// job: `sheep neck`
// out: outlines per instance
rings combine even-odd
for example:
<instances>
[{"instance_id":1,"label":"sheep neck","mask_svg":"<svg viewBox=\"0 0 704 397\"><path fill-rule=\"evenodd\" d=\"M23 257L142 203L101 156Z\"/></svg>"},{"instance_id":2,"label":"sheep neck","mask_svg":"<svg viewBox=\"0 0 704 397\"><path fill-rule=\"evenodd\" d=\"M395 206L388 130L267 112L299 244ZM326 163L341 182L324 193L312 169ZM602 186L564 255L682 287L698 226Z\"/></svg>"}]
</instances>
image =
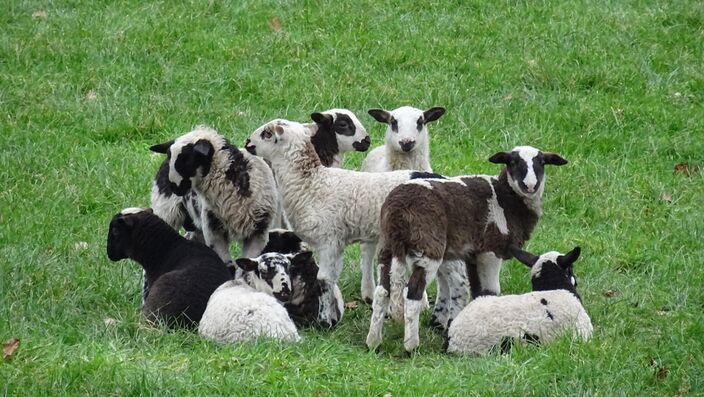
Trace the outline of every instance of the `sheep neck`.
<instances>
[{"instance_id":1,"label":"sheep neck","mask_svg":"<svg viewBox=\"0 0 704 397\"><path fill-rule=\"evenodd\" d=\"M146 219L136 225L132 233L132 243L133 249L131 257L136 262L140 263L150 277L156 276L164 272L165 259L168 253L172 251L172 247L184 239L178 233L164 222L154 216Z\"/></svg>"},{"instance_id":2,"label":"sheep neck","mask_svg":"<svg viewBox=\"0 0 704 397\"><path fill-rule=\"evenodd\" d=\"M386 148L386 154L387 170L402 170L407 169L425 171L432 171L429 161L429 147L426 141L422 146L410 152L400 152L391 148L387 143Z\"/></svg>"}]
</instances>

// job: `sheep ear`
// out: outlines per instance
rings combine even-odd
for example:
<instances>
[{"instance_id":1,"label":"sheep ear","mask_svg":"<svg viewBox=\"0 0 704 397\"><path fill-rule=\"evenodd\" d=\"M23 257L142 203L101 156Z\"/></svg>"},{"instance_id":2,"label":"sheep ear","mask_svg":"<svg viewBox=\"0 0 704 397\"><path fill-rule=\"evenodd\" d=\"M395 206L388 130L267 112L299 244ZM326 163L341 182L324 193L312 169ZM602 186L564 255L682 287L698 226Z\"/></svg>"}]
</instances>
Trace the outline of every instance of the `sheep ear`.
<instances>
[{"instance_id":1,"label":"sheep ear","mask_svg":"<svg viewBox=\"0 0 704 397\"><path fill-rule=\"evenodd\" d=\"M379 122L388 124L390 121L390 113L385 110L377 108L373 108L368 110L368 114L372 116L375 120Z\"/></svg>"},{"instance_id":2,"label":"sheep ear","mask_svg":"<svg viewBox=\"0 0 704 397\"><path fill-rule=\"evenodd\" d=\"M559 155L554 153L544 152L543 155L544 160L545 164L547 164L559 166L564 165L568 163L569 162Z\"/></svg>"},{"instance_id":3,"label":"sheep ear","mask_svg":"<svg viewBox=\"0 0 704 397\"><path fill-rule=\"evenodd\" d=\"M430 122L432 122L440 118L446 111L446 109L442 107L434 107L427 110L423 113L424 121L426 124Z\"/></svg>"},{"instance_id":4,"label":"sheep ear","mask_svg":"<svg viewBox=\"0 0 704 397\"><path fill-rule=\"evenodd\" d=\"M163 143L150 146L150 150L154 152L163 154L167 154L170 147L175 141L174 139L171 140Z\"/></svg>"},{"instance_id":5,"label":"sheep ear","mask_svg":"<svg viewBox=\"0 0 704 397\"><path fill-rule=\"evenodd\" d=\"M238 267L245 271L253 271L258 269L259 264L257 261L247 258L239 258L235 260L235 261Z\"/></svg>"},{"instance_id":6,"label":"sheep ear","mask_svg":"<svg viewBox=\"0 0 704 397\"><path fill-rule=\"evenodd\" d=\"M301 273L313 275L313 276L317 275L319 269L313 258L313 255L311 251L304 251L294 255L291 259L291 263L292 267L298 269Z\"/></svg>"},{"instance_id":7,"label":"sheep ear","mask_svg":"<svg viewBox=\"0 0 704 397\"><path fill-rule=\"evenodd\" d=\"M568 267L572 265L579 257L581 253L581 249L578 245L573 250L562 256L558 256L557 260L557 264L563 269Z\"/></svg>"},{"instance_id":8,"label":"sheep ear","mask_svg":"<svg viewBox=\"0 0 704 397\"><path fill-rule=\"evenodd\" d=\"M272 129L275 134L280 136L283 135L285 130L284 129L281 125L274 125Z\"/></svg>"},{"instance_id":9,"label":"sheep ear","mask_svg":"<svg viewBox=\"0 0 704 397\"><path fill-rule=\"evenodd\" d=\"M518 261L531 268L538 261L539 257L536 256L513 245L508 248L511 253Z\"/></svg>"},{"instance_id":10,"label":"sheep ear","mask_svg":"<svg viewBox=\"0 0 704 397\"><path fill-rule=\"evenodd\" d=\"M317 124L328 126L332 124L333 122L333 116L329 114L319 113L320 112L316 112L311 114L311 119Z\"/></svg>"},{"instance_id":11,"label":"sheep ear","mask_svg":"<svg viewBox=\"0 0 704 397\"><path fill-rule=\"evenodd\" d=\"M497 153L490 157L489 160L491 163L500 164L508 164L510 161L510 153L508 152L497 152Z\"/></svg>"},{"instance_id":12,"label":"sheep ear","mask_svg":"<svg viewBox=\"0 0 704 397\"><path fill-rule=\"evenodd\" d=\"M202 140L197 141L194 146L194 151L199 154L203 156L208 157L212 156L213 151L213 147L211 143L206 140L200 139Z\"/></svg>"}]
</instances>

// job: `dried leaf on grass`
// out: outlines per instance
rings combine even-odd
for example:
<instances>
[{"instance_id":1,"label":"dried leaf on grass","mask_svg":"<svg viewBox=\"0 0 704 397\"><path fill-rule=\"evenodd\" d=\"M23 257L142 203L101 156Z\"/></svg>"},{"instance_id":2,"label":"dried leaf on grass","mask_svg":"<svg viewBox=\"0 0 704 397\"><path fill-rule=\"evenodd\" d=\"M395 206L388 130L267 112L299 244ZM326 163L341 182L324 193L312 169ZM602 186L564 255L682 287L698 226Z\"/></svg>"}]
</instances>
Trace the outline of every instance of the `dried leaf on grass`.
<instances>
[{"instance_id":1,"label":"dried leaf on grass","mask_svg":"<svg viewBox=\"0 0 704 397\"><path fill-rule=\"evenodd\" d=\"M4 343L3 352L3 359L7 359L11 357L19 347L20 345L20 340L17 338L12 338Z\"/></svg>"},{"instance_id":2,"label":"dried leaf on grass","mask_svg":"<svg viewBox=\"0 0 704 397\"><path fill-rule=\"evenodd\" d=\"M609 289L603 293L604 296L609 298L613 297L617 295L617 291L613 290L614 289Z\"/></svg>"},{"instance_id":3,"label":"dried leaf on grass","mask_svg":"<svg viewBox=\"0 0 704 397\"><path fill-rule=\"evenodd\" d=\"M47 13L45 10L41 9L38 10L32 13L32 17L39 18L45 18L47 17Z\"/></svg>"},{"instance_id":4,"label":"dried leaf on grass","mask_svg":"<svg viewBox=\"0 0 704 397\"><path fill-rule=\"evenodd\" d=\"M349 310L351 309L355 309L359 306L359 302L355 300L355 301L346 302L344 306L346 310L347 309Z\"/></svg>"},{"instance_id":5,"label":"dried leaf on grass","mask_svg":"<svg viewBox=\"0 0 704 397\"><path fill-rule=\"evenodd\" d=\"M689 163L679 163L675 165L673 174L676 175L684 175L689 177L699 171L699 168L696 166L690 166Z\"/></svg>"},{"instance_id":6,"label":"dried leaf on grass","mask_svg":"<svg viewBox=\"0 0 704 397\"><path fill-rule=\"evenodd\" d=\"M671 194L667 192L662 192L660 196L660 199L665 202L670 203L672 202L673 198Z\"/></svg>"},{"instance_id":7,"label":"dried leaf on grass","mask_svg":"<svg viewBox=\"0 0 704 397\"><path fill-rule=\"evenodd\" d=\"M268 20L268 24L271 29L275 31L280 31L281 29L281 23L278 17L274 17Z\"/></svg>"},{"instance_id":8,"label":"dried leaf on grass","mask_svg":"<svg viewBox=\"0 0 704 397\"><path fill-rule=\"evenodd\" d=\"M97 98L97 93L92 89L90 90L89 90L86 96L86 99L92 101L96 100Z\"/></svg>"}]
</instances>

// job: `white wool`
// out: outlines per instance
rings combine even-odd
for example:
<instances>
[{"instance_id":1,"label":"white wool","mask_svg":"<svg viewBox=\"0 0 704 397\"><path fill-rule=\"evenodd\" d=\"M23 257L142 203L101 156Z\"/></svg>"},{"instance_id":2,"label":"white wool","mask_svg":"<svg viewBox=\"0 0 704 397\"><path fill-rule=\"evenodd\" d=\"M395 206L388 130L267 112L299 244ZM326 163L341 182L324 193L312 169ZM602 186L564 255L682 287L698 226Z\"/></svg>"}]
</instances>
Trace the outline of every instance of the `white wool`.
<instances>
[{"instance_id":1,"label":"white wool","mask_svg":"<svg viewBox=\"0 0 704 397\"><path fill-rule=\"evenodd\" d=\"M572 331L579 337L585 340L589 339L593 329L590 318L578 298L567 290L552 290L550 291L537 291L519 295L493 296L484 296L475 299L453 320L448 332L449 342L447 351L453 353L482 354L488 353L494 346L499 345L504 337L522 338L524 335L537 336L542 344L551 341L568 331ZM548 304L542 304L542 299ZM548 317L548 311L553 318Z\"/></svg>"},{"instance_id":2,"label":"white wool","mask_svg":"<svg viewBox=\"0 0 704 397\"><path fill-rule=\"evenodd\" d=\"M269 338L292 342L300 341L300 337L295 326L284 307L273 297L261 292L256 291L250 287L237 281L229 281L220 286L211 296L199 325L198 333L208 339L223 343L232 343L241 342L263 338Z\"/></svg>"},{"instance_id":3,"label":"white wool","mask_svg":"<svg viewBox=\"0 0 704 397\"><path fill-rule=\"evenodd\" d=\"M257 224L261 219L262 214L267 214L271 219L277 211L278 197L272 171L262 159L240 150L248 164L246 171L249 177L249 196L240 195L238 188L225 177L231 161L227 150L221 150L225 144L225 139L212 129L200 127L176 139L171 149L170 175L175 172L173 165L183 146L189 143L194 143L201 139L207 139L213 146L215 150L208 175L192 178L192 188L198 195L202 206L201 211L206 242L212 246L212 238L207 225L207 211L211 211L223 222L229 241L236 240L246 243L257 231ZM257 256L266 243L266 237L261 241L257 241L257 245L249 249L245 244L242 254L246 257ZM214 247L225 261L231 260L226 247Z\"/></svg>"},{"instance_id":4,"label":"white wool","mask_svg":"<svg viewBox=\"0 0 704 397\"><path fill-rule=\"evenodd\" d=\"M379 173L367 173L335 168L327 168L320 165L309 138L301 124L289 121L283 122L278 120L258 128L249 138L257 153L270 162L275 173L286 215L293 229L302 239L312 245L320 253L320 277L337 282L341 268L342 253L346 245L355 242L376 242L379 235L379 212L385 198L392 189L410 178L410 172L402 171ZM284 127L283 133L265 141L260 135L274 123Z\"/></svg>"}]
</instances>

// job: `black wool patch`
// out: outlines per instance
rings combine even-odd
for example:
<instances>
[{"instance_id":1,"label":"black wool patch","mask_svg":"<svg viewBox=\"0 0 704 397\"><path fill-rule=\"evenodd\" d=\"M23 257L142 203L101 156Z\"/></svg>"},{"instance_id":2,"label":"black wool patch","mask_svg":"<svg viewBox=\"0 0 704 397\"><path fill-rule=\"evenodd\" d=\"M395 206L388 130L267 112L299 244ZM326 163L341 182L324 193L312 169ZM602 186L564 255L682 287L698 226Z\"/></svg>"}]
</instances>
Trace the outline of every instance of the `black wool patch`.
<instances>
[{"instance_id":1,"label":"black wool patch","mask_svg":"<svg viewBox=\"0 0 704 397\"><path fill-rule=\"evenodd\" d=\"M226 151L228 154L230 163L228 168L225 173L225 178L230 181L237 190L238 194L243 197L250 197L252 193L250 189L250 177L248 172L249 166L249 162L245 159L243 154L234 146L228 143L220 150Z\"/></svg>"},{"instance_id":2,"label":"black wool patch","mask_svg":"<svg viewBox=\"0 0 704 397\"><path fill-rule=\"evenodd\" d=\"M410 173L410 179L448 179L448 178L442 175L435 173L429 172L415 171Z\"/></svg>"},{"instance_id":3,"label":"black wool patch","mask_svg":"<svg viewBox=\"0 0 704 397\"><path fill-rule=\"evenodd\" d=\"M551 320L554 320L554 317L550 311L546 310L547 317Z\"/></svg>"},{"instance_id":4,"label":"black wool patch","mask_svg":"<svg viewBox=\"0 0 704 397\"><path fill-rule=\"evenodd\" d=\"M350 117L347 114L337 113L336 112L334 121L333 126L335 133L346 136L351 136L355 135L356 131L356 127L354 123Z\"/></svg>"},{"instance_id":5,"label":"black wool patch","mask_svg":"<svg viewBox=\"0 0 704 397\"><path fill-rule=\"evenodd\" d=\"M165 197L170 197L173 193L168 176L169 172L169 163L168 159L161 164L159 169L155 177L155 182L157 186L159 193Z\"/></svg>"},{"instance_id":6,"label":"black wool patch","mask_svg":"<svg viewBox=\"0 0 704 397\"><path fill-rule=\"evenodd\" d=\"M330 124L318 124L318 131L311 138L311 143L313 144L314 148L320 159L322 165L328 167L332 165L335 155L339 154L339 148L336 136L335 137L334 125L331 130Z\"/></svg>"},{"instance_id":7,"label":"black wool patch","mask_svg":"<svg viewBox=\"0 0 704 397\"><path fill-rule=\"evenodd\" d=\"M527 333L523 335L523 340L528 344L533 345L537 345L540 343L540 339L538 335Z\"/></svg>"},{"instance_id":8,"label":"black wool patch","mask_svg":"<svg viewBox=\"0 0 704 397\"><path fill-rule=\"evenodd\" d=\"M540 304L546 305L548 304L547 300L543 298L542 298L540 302L542 303Z\"/></svg>"}]
</instances>

